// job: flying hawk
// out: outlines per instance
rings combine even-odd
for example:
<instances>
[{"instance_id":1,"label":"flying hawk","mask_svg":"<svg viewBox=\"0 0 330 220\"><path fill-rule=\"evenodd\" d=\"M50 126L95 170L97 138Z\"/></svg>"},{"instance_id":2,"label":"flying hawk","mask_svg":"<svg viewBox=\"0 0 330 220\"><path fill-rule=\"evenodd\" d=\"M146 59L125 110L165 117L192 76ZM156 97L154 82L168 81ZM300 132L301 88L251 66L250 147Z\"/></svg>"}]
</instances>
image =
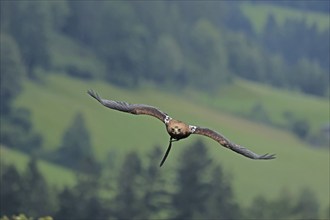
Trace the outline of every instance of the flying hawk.
<instances>
[{"instance_id":1,"label":"flying hawk","mask_svg":"<svg viewBox=\"0 0 330 220\"><path fill-rule=\"evenodd\" d=\"M99 102L106 107L116 110L133 114L138 115L143 114L152 116L157 118L162 121L165 125L168 133L170 137L169 145L163 158L159 166L162 166L166 159L170 151L173 142L182 139L186 138L192 134L197 134L206 136L216 141L223 146L232 150L242 155L252 159L262 159L266 160L275 158L274 154L268 155L270 154L259 155L245 148L230 141L222 135L210 129L197 126L189 125L183 122L174 119L169 116L165 113L158 109L152 106L141 104L130 104L126 102L109 100L103 99L95 92L89 89L88 94L94 98Z\"/></svg>"}]
</instances>

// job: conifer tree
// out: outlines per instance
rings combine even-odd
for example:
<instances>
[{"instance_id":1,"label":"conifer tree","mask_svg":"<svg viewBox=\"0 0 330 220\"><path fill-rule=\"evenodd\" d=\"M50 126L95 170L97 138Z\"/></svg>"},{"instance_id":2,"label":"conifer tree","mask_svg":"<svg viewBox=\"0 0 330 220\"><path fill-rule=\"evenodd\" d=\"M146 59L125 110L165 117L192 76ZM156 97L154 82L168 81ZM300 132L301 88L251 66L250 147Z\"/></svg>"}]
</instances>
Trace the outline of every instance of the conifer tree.
<instances>
[{"instance_id":1,"label":"conifer tree","mask_svg":"<svg viewBox=\"0 0 330 220\"><path fill-rule=\"evenodd\" d=\"M180 162L176 177L177 191L173 196L173 204L175 212L176 212L175 219L204 219L207 212L207 201L211 193L210 189L210 185L207 180L209 177L210 172L211 160L207 153L206 147L202 142L198 141L196 143L184 150L180 158L183 158Z\"/></svg>"},{"instance_id":2,"label":"conifer tree","mask_svg":"<svg viewBox=\"0 0 330 220\"><path fill-rule=\"evenodd\" d=\"M209 198L208 209L207 217L211 219L241 219L241 210L239 206L234 197L234 193L228 176L223 173L222 166L218 165L212 169L211 185L210 190L212 193Z\"/></svg>"},{"instance_id":3,"label":"conifer tree","mask_svg":"<svg viewBox=\"0 0 330 220\"><path fill-rule=\"evenodd\" d=\"M117 193L115 197L115 202L116 218L121 219L146 219L145 205L142 201L143 186L145 187L142 183L142 177L141 179L142 169L141 160L136 152L130 152L125 158L122 167L119 171L117 187Z\"/></svg>"},{"instance_id":4,"label":"conifer tree","mask_svg":"<svg viewBox=\"0 0 330 220\"><path fill-rule=\"evenodd\" d=\"M0 201L1 203L0 208L0 212L2 215L6 215L10 216L14 214L17 214L17 211L21 209L22 205L21 200L22 193L21 195L22 189L22 179L16 168L12 165L6 165L1 163L1 186Z\"/></svg>"},{"instance_id":5,"label":"conifer tree","mask_svg":"<svg viewBox=\"0 0 330 220\"><path fill-rule=\"evenodd\" d=\"M70 168L78 170L82 172L89 173L94 173L99 171L99 166L94 156L92 147L89 133L86 127L84 119L82 114L78 113L74 118L72 123L64 133L62 139L62 143L60 148L57 152L57 156L56 161L61 164Z\"/></svg>"},{"instance_id":6,"label":"conifer tree","mask_svg":"<svg viewBox=\"0 0 330 220\"><path fill-rule=\"evenodd\" d=\"M22 204L22 212L27 214L31 216L41 216L48 215L52 209L52 196L50 190L46 181L40 171L37 165L37 158L32 158L29 162L26 170L23 175L22 194L21 200Z\"/></svg>"},{"instance_id":7,"label":"conifer tree","mask_svg":"<svg viewBox=\"0 0 330 220\"><path fill-rule=\"evenodd\" d=\"M143 171L143 182L145 187L143 189L143 203L146 207L148 215L148 219L170 219L171 200L171 196L169 186L169 182L165 177L166 175L170 175L165 173L165 169L161 169L157 166L163 155L163 152L159 146L156 146L148 155L148 160L146 167Z\"/></svg>"}]
</instances>

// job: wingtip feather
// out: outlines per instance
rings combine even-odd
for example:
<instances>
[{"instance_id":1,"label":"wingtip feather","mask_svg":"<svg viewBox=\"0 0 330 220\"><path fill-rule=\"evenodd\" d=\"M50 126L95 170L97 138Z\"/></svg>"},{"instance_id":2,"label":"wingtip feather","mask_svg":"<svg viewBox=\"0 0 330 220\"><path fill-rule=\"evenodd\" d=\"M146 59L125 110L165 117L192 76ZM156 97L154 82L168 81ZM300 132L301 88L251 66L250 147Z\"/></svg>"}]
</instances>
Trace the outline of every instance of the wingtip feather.
<instances>
[{"instance_id":1,"label":"wingtip feather","mask_svg":"<svg viewBox=\"0 0 330 220\"><path fill-rule=\"evenodd\" d=\"M271 159L275 159L275 157L276 159L275 154L267 154L269 153L265 154L258 158L261 159L265 159L266 160Z\"/></svg>"},{"instance_id":2,"label":"wingtip feather","mask_svg":"<svg viewBox=\"0 0 330 220\"><path fill-rule=\"evenodd\" d=\"M87 93L91 96L94 97L96 93L91 89L90 89L88 91L87 89Z\"/></svg>"},{"instance_id":3,"label":"wingtip feather","mask_svg":"<svg viewBox=\"0 0 330 220\"><path fill-rule=\"evenodd\" d=\"M90 88L87 92L88 94L97 100L102 103L101 99L97 93L91 89Z\"/></svg>"}]
</instances>

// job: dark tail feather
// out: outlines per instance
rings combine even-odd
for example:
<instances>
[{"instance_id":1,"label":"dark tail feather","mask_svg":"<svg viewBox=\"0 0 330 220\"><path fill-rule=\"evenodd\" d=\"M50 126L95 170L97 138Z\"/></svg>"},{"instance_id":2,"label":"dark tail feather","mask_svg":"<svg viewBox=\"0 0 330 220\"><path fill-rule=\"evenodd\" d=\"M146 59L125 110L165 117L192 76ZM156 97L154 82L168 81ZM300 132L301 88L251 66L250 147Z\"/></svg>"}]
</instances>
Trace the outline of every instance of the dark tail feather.
<instances>
[{"instance_id":1,"label":"dark tail feather","mask_svg":"<svg viewBox=\"0 0 330 220\"><path fill-rule=\"evenodd\" d=\"M169 145L163 158L160 164L160 168L162 166L166 159L171 149L172 143L172 139L171 137L169 144Z\"/></svg>"}]
</instances>

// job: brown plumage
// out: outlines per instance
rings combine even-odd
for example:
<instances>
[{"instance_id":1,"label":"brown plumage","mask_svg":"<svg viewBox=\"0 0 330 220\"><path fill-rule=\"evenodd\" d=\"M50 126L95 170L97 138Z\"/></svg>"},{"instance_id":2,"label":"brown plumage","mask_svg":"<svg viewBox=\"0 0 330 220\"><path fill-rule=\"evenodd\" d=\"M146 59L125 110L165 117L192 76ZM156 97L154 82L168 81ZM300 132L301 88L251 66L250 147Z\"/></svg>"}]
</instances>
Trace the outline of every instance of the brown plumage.
<instances>
[{"instance_id":1,"label":"brown plumage","mask_svg":"<svg viewBox=\"0 0 330 220\"><path fill-rule=\"evenodd\" d=\"M173 119L163 112L155 107L141 104L130 104L126 102L116 101L103 99L99 97L99 95L92 90L89 90L88 93L90 95L98 101L103 105L109 108L120 111L138 115L143 114L152 116L157 118L163 122L166 126L167 131L170 136L170 142L167 150L161 162L160 166L162 166L166 159L170 151L173 141L177 141L181 139L187 138L190 134L197 134L206 136L216 141L221 145L251 159L275 159L275 154L269 155L270 154L259 155L245 148L230 141L222 135L210 129L196 126L189 125L183 122Z\"/></svg>"}]
</instances>

